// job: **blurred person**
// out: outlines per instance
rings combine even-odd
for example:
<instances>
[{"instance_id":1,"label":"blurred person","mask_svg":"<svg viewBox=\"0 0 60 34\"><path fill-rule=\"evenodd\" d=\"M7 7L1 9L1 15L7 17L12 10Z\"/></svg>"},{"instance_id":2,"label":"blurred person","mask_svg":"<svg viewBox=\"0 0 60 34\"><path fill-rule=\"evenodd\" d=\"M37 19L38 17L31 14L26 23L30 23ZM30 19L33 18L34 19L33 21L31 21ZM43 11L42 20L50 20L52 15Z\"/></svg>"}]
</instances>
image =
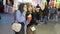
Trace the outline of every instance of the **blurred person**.
<instances>
[{"instance_id":1,"label":"blurred person","mask_svg":"<svg viewBox=\"0 0 60 34\"><path fill-rule=\"evenodd\" d=\"M40 8L39 4L38 3L36 7L39 8Z\"/></svg>"},{"instance_id":2,"label":"blurred person","mask_svg":"<svg viewBox=\"0 0 60 34\"><path fill-rule=\"evenodd\" d=\"M40 8L39 4L38 3L36 7L39 8Z\"/></svg>"},{"instance_id":3,"label":"blurred person","mask_svg":"<svg viewBox=\"0 0 60 34\"><path fill-rule=\"evenodd\" d=\"M45 13L44 9L45 10L45 6L44 8L42 11L42 23L44 18Z\"/></svg>"},{"instance_id":4,"label":"blurred person","mask_svg":"<svg viewBox=\"0 0 60 34\"><path fill-rule=\"evenodd\" d=\"M60 17L60 5L59 3L58 14L59 19Z\"/></svg>"},{"instance_id":5,"label":"blurred person","mask_svg":"<svg viewBox=\"0 0 60 34\"><path fill-rule=\"evenodd\" d=\"M36 8L37 7L33 6L33 11L34 21L35 25L37 25L36 20Z\"/></svg>"},{"instance_id":6,"label":"blurred person","mask_svg":"<svg viewBox=\"0 0 60 34\"><path fill-rule=\"evenodd\" d=\"M42 10L40 8L40 20L42 23Z\"/></svg>"},{"instance_id":7,"label":"blurred person","mask_svg":"<svg viewBox=\"0 0 60 34\"><path fill-rule=\"evenodd\" d=\"M34 19L33 8L31 4L28 4L28 10L26 16L26 20L27 20L29 19L27 18L30 14L31 15L30 19L31 18L29 23L28 21L27 30L27 34L36 34L35 30L33 31L32 32L32 27L36 28L35 27L35 23Z\"/></svg>"},{"instance_id":8,"label":"blurred person","mask_svg":"<svg viewBox=\"0 0 60 34\"><path fill-rule=\"evenodd\" d=\"M54 11L55 9L54 14L54 20L57 21L58 21L57 17L58 19L57 15L58 17L58 10L55 6Z\"/></svg>"},{"instance_id":9,"label":"blurred person","mask_svg":"<svg viewBox=\"0 0 60 34\"><path fill-rule=\"evenodd\" d=\"M48 22L48 16L49 12L48 5L45 5L45 7L43 11L43 20L44 24L47 24Z\"/></svg>"},{"instance_id":10,"label":"blurred person","mask_svg":"<svg viewBox=\"0 0 60 34\"><path fill-rule=\"evenodd\" d=\"M41 7L39 5L38 3L36 7L39 8L39 11L42 11Z\"/></svg>"},{"instance_id":11,"label":"blurred person","mask_svg":"<svg viewBox=\"0 0 60 34\"><path fill-rule=\"evenodd\" d=\"M36 9L36 20L39 25L40 23L41 20L42 22L42 10L40 6L38 5L40 4L37 4Z\"/></svg>"},{"instance_id":12,"label":"blurred person","mask_svg":"<svg viewBox=\"0 0 60 34\"><path fill-rule=\"evenodd\" d=\"M36 7L39 8L40 16L40 21L42 21L42 10L40 6L39 5L38 3Z\"/></svg>"},{"instance_id":13,"label":"blurred person","mask_svg":"<svg viewBox=\"0 0 60 34\"><path fill-rule=\"evenodd\" d=\"M50 7L50 19L55 20L57 19L57 8L53 6L52 7L51 9Z\"/></svg>"},{"instance_id":14,"label":"blurred person","mask_svg":"<svg viewBox=\"0 0 60 34\"><path fill-rule=\"evenodd\" d=\"M23 3L22 2L19 6L19 8L20 9L16 10L16 22L20 23L22 26L21 31L17 32L14 33L16 34L26 34L26 27L25 27L27 23L26 22L26 17L27 5Z\"/></svg>"},{"instance_id":15,"label":"blurred person","mask_svg":"<svg viewBox=\"0 0 60 34\"><path fill-rule=\"evenodd\" d=\"M50 11L51 7L48 3L48 12L49 10L48 17L48 21L50 18Z\"/></svg>"},{"instance_id":16,"label":"blurred person","mask_svg":"<svg viewBox=\"0 0 60 34\"><path fill-rule=\"evenodd\" d=\"M54 11L54 6L51 6L50 11L49 9L50 15L50 19L54 20L52 19L54 19L54 15L55 9Z\"/></svg>"},{"instance_id":17,"label":"blurred person","mask_svg":"<svg viewBox=\"0 0 60 34\"><path fill-rule=\"evenodd\" d=\"M39 8L39 11L42 11L41 6L40 8L39 4L37 4L36 8Z\"/></svg>"},{"instance_id":18,"label":"blurred person","mask_svg":"<svg viewBox=\"0 0 60 34\"><path fill-rule=\"evenodd\" d=\"M37 24L40 24L40 18L41 20L40 13L39 9L41 8L36 8L36 20Z\"/></svg>"}]
</instances>

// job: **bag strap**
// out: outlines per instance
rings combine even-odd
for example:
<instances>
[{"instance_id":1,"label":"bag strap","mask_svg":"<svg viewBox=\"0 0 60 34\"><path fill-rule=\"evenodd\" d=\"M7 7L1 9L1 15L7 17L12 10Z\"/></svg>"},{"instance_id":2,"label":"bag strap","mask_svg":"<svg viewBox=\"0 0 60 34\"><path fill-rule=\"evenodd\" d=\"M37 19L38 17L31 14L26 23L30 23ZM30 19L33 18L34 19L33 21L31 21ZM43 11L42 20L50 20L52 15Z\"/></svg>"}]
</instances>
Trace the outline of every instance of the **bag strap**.
<instances>
[{"instance_id":1,"label":"bag strap","mask_svg":"<svg viewBox=\"0 0 60 34\"><path fill-rule=\"evenodd\" d=\"M14 23L16 20L16 11L18 10L15 10L14 15Z\"/></svg>"}]
</instances>

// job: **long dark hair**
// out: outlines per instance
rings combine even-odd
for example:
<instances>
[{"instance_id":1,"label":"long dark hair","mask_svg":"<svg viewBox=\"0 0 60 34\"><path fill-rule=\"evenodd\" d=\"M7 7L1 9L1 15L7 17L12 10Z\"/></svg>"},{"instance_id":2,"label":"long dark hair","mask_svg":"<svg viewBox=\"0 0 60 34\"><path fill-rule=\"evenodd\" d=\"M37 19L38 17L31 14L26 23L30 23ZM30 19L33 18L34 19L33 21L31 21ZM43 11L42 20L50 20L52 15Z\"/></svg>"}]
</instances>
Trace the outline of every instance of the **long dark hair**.
<instances>
[{"instance_id":1,"label":"long dark hair","mask_svg":"<svg viewBox=\"0 0 60 34\"><path fill-rule=\"evenodd\" d=\"M27 5L23 3L22 2L19 6L18 11L19 9L22 14L24 10L23 9L24 5Z\"/></svg>"}]
</instances>

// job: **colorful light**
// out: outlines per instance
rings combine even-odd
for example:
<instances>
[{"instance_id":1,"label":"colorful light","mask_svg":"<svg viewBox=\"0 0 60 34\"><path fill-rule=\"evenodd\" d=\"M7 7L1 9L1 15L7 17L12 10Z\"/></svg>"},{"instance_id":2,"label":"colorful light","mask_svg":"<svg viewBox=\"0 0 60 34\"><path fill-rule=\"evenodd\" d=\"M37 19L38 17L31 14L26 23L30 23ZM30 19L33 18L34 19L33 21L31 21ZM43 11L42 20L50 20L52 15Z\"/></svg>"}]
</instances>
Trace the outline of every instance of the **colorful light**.
<instances>
[{"instance_id":1,"label":"colorful light","mask_svg":"<svg viewBox=\"0 0 60 34\"><path fill-rule=\"evenodd\" d=\"M44 2L48 2L45 0L44 0Z\"/></svg>"},{"instance_id":2,"label":"colorful light","mask_svg":"<svg viewBox=\"0 0 60 34\"><path fill-rule=\"evenodd\" d=\"M54 0L54 7L56 7L56 4L57 0Z\"/></svg>"}]
</instances>

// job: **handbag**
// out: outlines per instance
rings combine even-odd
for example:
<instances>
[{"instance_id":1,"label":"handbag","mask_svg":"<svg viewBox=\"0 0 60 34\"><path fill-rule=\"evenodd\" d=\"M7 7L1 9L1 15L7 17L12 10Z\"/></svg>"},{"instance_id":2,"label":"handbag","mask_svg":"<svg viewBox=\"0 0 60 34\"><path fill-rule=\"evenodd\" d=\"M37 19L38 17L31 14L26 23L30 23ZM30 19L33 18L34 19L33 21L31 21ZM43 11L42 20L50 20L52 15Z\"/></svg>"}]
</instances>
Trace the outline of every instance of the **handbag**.
<instances>
[{"instance_id":1,"label":"handbag","mask_svg":"<svg viewBox=\"0 0 60 34\"><path fill-rule=\"evenodd\" d=\"M33 25L30 27L31 31L35 31L36 29L35 25Z\"/></svg>"},{"instance_id":2,"label":"handbag","mask_svg":"<svg viewBox=\"0 0 60 34\"><path fill-rule=\"evenodd\" d=\"M20 23L13 23L12 26L12 30L16 32L19 32L21 30L22 26Z\"/></svg>"},{"instance_id":3,"label":"handbag","mask_svg":"<svg viewBox=\"0 0 60 34\"><path fill-rule=\"evenodd\" d=\"M19 32L21 30L22 26L20 23L17 23L15 22L16 18L15 20L16 16L15 14L16 12L15 10L14 17L14 23L12 25L12 30L16 32Z\"/></svg>"}]
</instances>

